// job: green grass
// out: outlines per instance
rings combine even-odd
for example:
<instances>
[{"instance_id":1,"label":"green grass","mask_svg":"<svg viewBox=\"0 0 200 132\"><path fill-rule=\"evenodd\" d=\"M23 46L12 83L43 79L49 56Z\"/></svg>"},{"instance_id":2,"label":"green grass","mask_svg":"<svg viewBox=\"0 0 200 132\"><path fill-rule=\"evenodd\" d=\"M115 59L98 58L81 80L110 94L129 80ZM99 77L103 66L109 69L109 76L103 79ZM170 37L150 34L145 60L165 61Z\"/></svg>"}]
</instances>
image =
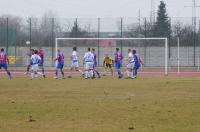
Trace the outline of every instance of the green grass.
<instances>
[{"instance_id":1,"label":"green grass","mask_svg":"<svg viewBox=\"0 0 200 132\"><path fill-rule=\"evenodd\" d=\"M19 78L11 80L5 79L0 79L0 132L132 132L130 131L139 132L200 132L200 78L184 78L162 77L148 78L142 77L135 80L120 80L107 77L99 80L85 80L80 78L76 78L63 80L60 79L56 80L50 78L46 79L38 78L32 81L28 78Z\"/></svg>"}]
</instances>

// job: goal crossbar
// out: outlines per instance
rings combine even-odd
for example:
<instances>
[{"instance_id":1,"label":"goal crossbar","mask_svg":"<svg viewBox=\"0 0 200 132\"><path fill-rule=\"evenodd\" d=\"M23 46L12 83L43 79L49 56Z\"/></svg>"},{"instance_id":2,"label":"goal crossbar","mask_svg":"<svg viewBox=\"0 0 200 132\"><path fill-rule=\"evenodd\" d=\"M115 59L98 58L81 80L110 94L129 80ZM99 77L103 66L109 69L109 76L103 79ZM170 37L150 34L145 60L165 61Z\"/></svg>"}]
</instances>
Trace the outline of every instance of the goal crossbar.
<instances>
[{"instance_id":1,"label":"goal crossbar","mask_svg":"<svg viewBox=\"0 0 200 132\"><path fill-rule=\"evenodd\" d=\"M162 38L56 38L55 41L55 53L57 57L58 44L58 40L162 40L166 43L164 44L165 46L165 54L164 52L165 56L165 70L164 74L167 75L168 75L168 38L164 37L160 37Z\"/></svg>"}]
</instances>

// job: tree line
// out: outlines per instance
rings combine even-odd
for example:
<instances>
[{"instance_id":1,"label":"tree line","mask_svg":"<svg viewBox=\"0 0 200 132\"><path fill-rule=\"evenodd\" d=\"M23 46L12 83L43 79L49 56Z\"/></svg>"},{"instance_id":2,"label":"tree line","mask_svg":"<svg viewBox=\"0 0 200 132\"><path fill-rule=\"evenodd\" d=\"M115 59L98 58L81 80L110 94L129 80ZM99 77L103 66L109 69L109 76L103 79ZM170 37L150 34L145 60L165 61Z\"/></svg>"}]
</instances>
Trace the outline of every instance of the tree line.
<instances>
[{"instance_id":1,"label":"tree line","mask_svg":"<svg viewBox=\"0 0 200 132\"><path fill-rule=\"evenodd\" d=\"M98 37L98 32L93 30L90 24L84 26L80 25L76 18L70 22L64 19L60 20L56 16L52 11L48 11L40 18L29 18L25 19L21 17L17 16L5 15L0 16L0 46L4 46L7 44L10 46L15 45L20 46L25 46L25 41L30 40L32 45L37 46L53 46L55 42L55 37ZM131 24L124 26L123 37L168 37L170 41L169 40L171 46L176 45L176 39L178 35L181 39L181 46L193 46L198 45L200 38L200 32L199 30L195 32L193 26L189 24L185 25L182 21L178 21L172 24L170 18L167 13L166 5L164 1L160 1L157 13L157 17L155 23L151 23L148 19L144 19L143 24ZM120 33L116 33L113 37L121 37Z\"/></svg>"}]
</instances>

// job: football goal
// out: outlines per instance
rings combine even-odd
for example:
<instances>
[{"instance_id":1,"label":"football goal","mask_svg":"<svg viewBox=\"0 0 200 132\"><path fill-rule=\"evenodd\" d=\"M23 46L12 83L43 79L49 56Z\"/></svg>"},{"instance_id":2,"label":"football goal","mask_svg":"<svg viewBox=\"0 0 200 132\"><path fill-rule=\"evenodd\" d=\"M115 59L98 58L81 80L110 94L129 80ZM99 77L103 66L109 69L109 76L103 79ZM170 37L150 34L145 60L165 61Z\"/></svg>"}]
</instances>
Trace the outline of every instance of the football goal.
<instances>
[{"instance_id":1,"label":"football goal","mask_svg":"<svg viewBox=\"0 0 200 132\"><path fill-rule=\"evenodd\" d=\"M103 61L106 55L112 57L114 57L114 53L116 48L119 47L124 58L122 66L126 66L126 60L128 53L127 54L128 49L135 49L139 55L144 64L143 67L146 68L153 69L152 72L160 72L164 74L164 75L168 75L168 39L166 38L56 38L55 43L55 56L57 56L57 51L58 49L62 50L65 56L65 64L66 66L70 66L70 56L72 52L73 47L77 47L77 50L80 62L80 66L82 66L82 59L88 47L93 48L94 48L97 55L97 59L98 65L99 67L103 66Z\"/></svg>"}]
</instances>

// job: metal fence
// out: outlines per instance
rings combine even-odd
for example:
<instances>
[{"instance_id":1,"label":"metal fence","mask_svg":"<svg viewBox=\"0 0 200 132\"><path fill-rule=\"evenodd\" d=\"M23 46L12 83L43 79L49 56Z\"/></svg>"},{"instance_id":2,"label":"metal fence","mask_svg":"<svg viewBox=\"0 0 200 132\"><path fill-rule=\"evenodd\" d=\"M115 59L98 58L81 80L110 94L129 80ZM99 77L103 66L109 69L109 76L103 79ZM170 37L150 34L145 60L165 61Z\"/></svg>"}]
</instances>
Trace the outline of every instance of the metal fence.
<instances>
[{"instance_id":1,"label":"metal fence","mask_svg":"<svg viewBox=\"0 0 200 132\"><path fill-rule=\"evenodd\" d=\"M46 17L38 18L3 17L0 17L0 47L4 47L7 53L12 61L12 66L26 66L28 56L27 58L26 54L30 48L37 48L42 47L45 49L46 57L46 61L45 66L53 66L52 60L55 55L55 38L60 37L71 38L69 37L78 38L90 38L115 37L119 38L130 37L138 37L142 38L149 37L160 37L154 35L152 29L153 23L151 23L149 18L50 18ZM173 67L176 66L177 52L177 36L181 37L180 38L180 55L182 62L179 66L190 67L194 67L199 66L199 56L200 34L200 18L197 18L197 25L192 25L192 18L170 18L171 27L171 31L168 35L162 37L168 37L169 41L169 66ZM148 47L156 49L155 43L148 43ZM144 42L140 42L140 47L145 47ZM26 45L26 41L30 41L30 45ZM148 54L148 51L145 50L143 54ZM101 56L98 58L103 58L103 55L98 54ZM144 55L143 59L148 60ZM122 44L122 47L128 47ZM161 56L158 53L157 56ZM145 66L151 66L150 64Z\"/></svg>"}]
</instances>

